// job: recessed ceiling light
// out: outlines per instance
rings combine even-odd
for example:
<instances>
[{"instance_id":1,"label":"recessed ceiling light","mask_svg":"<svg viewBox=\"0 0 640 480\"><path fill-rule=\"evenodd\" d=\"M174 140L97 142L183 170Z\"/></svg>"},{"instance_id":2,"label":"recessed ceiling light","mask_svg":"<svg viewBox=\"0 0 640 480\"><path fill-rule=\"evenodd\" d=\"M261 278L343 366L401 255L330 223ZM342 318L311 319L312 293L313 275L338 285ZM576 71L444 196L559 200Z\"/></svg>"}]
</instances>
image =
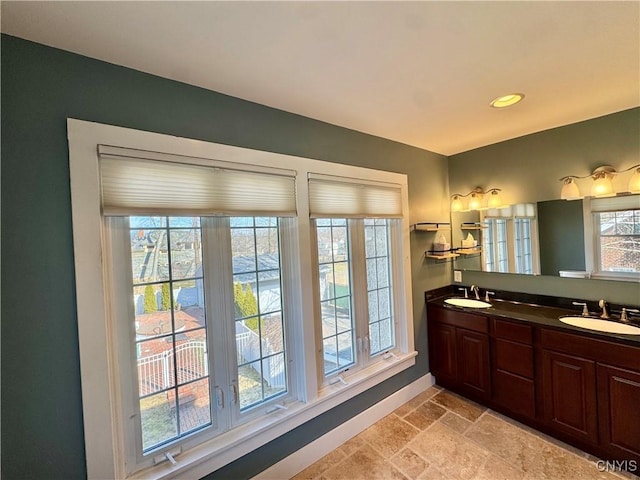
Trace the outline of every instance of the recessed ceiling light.
<instances>
[{"instance_id":1,"label":"recessed ceiling light","mask_svg":"<svg viewBox=\"0 0 640 480\"><path fill-rule=\"evenodd\" d=\"M510 106L515 104L519 102L523 99L525 95L521 93L514 93L502 96L501 96L491 101L490 105L495 108L502 108Z\"/></svg>"}]
</instances>

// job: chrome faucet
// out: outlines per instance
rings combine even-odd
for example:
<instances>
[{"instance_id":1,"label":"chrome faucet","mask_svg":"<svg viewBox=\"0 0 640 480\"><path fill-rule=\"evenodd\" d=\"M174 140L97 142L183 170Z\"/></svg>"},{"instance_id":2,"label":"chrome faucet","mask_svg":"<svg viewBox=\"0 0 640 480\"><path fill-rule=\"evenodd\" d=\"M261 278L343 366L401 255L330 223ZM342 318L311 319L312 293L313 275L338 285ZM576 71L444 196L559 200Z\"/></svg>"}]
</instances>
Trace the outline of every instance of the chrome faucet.
<instances>
[{"instance_id":1,"label":"chrome faucet","mask_svg":"<svg viewBox=\"0 0 640 480\"><path fill-rule=\"evenodd\" d=\"M464 291L464 298L468 298L468 293L467 288L463 287L459 287L458 290Z\"/></svg>"},{"instance_id":2,"label":"chrome faucet","mask_svg":"<svg viewBox=\"0 0 640 480\"><path fill-rule=\"evenodd\" d=\"M604 319L608 319L610 318L607 310L607 303L604 299L600 299L598 305L599 303L599 306L602 310L602 315L601 313L600 318Z\"/></svg>"},{"instance_id":3,"label":"chrome faucet","mask_svg":"<svg viewBox=\"0 0 640 480\"><path fill-rule=\"evenodd\" d=\"M470 290L475 293L476 300L480 300L479 289L477 285L471 285Z\"/></svg>"},{"instance_id":4,"label":"chrome faucet","mask_svg":"<svg viewBox=\"0 0 640 480\"><path fill-rule=\"evenodd\" d=\"M485 302L489 303L490 301L490 295L491 295L495 296L495 292L493 292L486 290L485 293Z\"/></svg>"}]
</instances>

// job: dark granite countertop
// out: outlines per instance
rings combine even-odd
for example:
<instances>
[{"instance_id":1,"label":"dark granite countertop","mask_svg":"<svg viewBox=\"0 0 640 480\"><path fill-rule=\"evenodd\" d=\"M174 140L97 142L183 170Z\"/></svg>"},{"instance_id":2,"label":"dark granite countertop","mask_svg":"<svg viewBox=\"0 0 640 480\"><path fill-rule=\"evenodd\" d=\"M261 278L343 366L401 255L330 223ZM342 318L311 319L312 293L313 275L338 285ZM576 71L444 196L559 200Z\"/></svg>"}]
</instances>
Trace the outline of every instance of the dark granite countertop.
<instances>
[{"instance_id":1,"label":"dark granite countertop","mask_svg":"<svg viewBox=\"0 0 640 480\"><path fill-rule=\"evenodd\" d=\"M491 298L491 308L469 308L452 306L443 302L448 298L463 298L462 296L453 294L450 290L443 289L437 291L425 292L427 302L449 309L475 314L501 318L512 319L562 330L594 338L619 342L636 346L640 346L640 335L635 335L601 332L568 325L560 321L559 317L570 315L579 317L581 313L580 307L567 308L565 301L556 301L556 297L542 297L538 296L534 299L547 299L553 306L535 303L531 303L509 299L509 301L498 296L500 292L496 292L497 298ZM631 324L640 327L639 323L635 322Z\"/></svg>"}]
</instances>

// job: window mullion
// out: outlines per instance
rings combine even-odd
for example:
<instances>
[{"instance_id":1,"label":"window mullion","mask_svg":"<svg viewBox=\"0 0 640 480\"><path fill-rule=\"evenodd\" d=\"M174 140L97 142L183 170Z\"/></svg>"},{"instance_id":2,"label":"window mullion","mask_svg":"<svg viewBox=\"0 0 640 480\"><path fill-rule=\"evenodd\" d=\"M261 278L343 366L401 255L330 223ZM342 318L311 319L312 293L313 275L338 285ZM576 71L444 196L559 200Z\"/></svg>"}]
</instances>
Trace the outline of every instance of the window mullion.
<instances>
[{"instance_id":1,"label":"window mullion","mask_svg":"<svg viewBox=\"0 0 640 480\"><path fill-rule=\"evenodd\" d=\"M356 343L357 359L357 365L360 367L366 366L369 361L369 349L370 351L368 324L368 302L365 247L364 222L362 219L352 219L348 221L350 234L352 285L351 284L352 297L354 333L354 339Z\"/></svg>"},{"instance_id":2,"label":"window mullion","mask_svg":"<svg viewBox=\"0 0 640 480\"><path fill-rule=\"evenodd\" d=\"M514 219L505 220L507 224L506 233L507 263L507 273L517 273L516 257L516 253L515 242L518 237L516 234L516 230L517 226Z\"/></svg>"},{"instance_id":3,"label":"window mullion","mask_svg":"<svg viewBox=\"0 0 640 480\"><path fill-rule=\"evenodd\" d=\"M303 322L294 320L305 318L303 306L302 294L303 282L296 281L301 278L300 266L298 260L300 256L298 241L298 228L297 221L292 218L280 218L280 226L282 289L283 306L285 319L285 343L288 354L287 363L287 368L289 372L289 390L295 398L306 401L307 395L306 363L308 359L305 355L304 328Z\"/></svg>"},{"instance_id":4,"label":"window mullion","mask_svg":"<svg viewBox=\"0 0 640 480\"><path fill-rule=\"evenodd\" d=\"M229 219L222 217L202 217L203 237L203 263L205 263L205 286L210 299L207 303L207 318L210 318L208 339L209 345L209 369L213 372L210 387L212 400L216 406L214 410L221 429L226 430L230 428L233 422L233 414L237 407L231 405L233 393L231 389L232 381L238 377L234 371L235 345L233 331L229 326L232 322L233 316L233 293L231 288L233 284L231 270L231 250L229 234Z\"/></svg>"}]
</instances>

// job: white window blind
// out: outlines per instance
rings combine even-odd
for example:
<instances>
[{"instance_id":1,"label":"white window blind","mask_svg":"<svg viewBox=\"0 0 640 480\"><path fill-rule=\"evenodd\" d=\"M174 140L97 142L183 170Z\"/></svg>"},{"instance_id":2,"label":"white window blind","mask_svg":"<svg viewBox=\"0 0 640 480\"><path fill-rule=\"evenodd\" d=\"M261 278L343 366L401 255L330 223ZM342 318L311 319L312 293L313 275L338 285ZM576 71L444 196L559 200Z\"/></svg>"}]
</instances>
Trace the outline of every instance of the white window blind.
<instances>
[{"instance_id":1,"label":"white window blind","mask_svg":"<svg viewBox=\"0 0 640 480\"><path fill-rule=\"evenodd\" d=\"M296 216L295 171L268 168L250 165L136 150L100 145L99 150L102 204L103 214L112 216L131 215L188 215L209 216L213 215Z\"/></svg>"},{"instance_id":2,"label":"white window blind","mask_svg":"<svg viewBox=\"0 0 640 480\"><path fill-rule=\"evenodd\" d=\"M627 195L625 196L620 196L604 198L596 198L590 200L590 208L592 212L620 211L629 210L640 209L640 195Z\"/></svg>"},{"instance_id":3,"label":"white window blind","mask_svg":"<svg viewBox=\"0 0 640 480\"><path fill-rule=\"evenodd\" d=\"M397 184L386 183L317 174L309 174L309 201L310 217L315 218L328 218L332 217L347 218L402 218L402 206L401 187Z\"/></svg>"}]
</instances>

